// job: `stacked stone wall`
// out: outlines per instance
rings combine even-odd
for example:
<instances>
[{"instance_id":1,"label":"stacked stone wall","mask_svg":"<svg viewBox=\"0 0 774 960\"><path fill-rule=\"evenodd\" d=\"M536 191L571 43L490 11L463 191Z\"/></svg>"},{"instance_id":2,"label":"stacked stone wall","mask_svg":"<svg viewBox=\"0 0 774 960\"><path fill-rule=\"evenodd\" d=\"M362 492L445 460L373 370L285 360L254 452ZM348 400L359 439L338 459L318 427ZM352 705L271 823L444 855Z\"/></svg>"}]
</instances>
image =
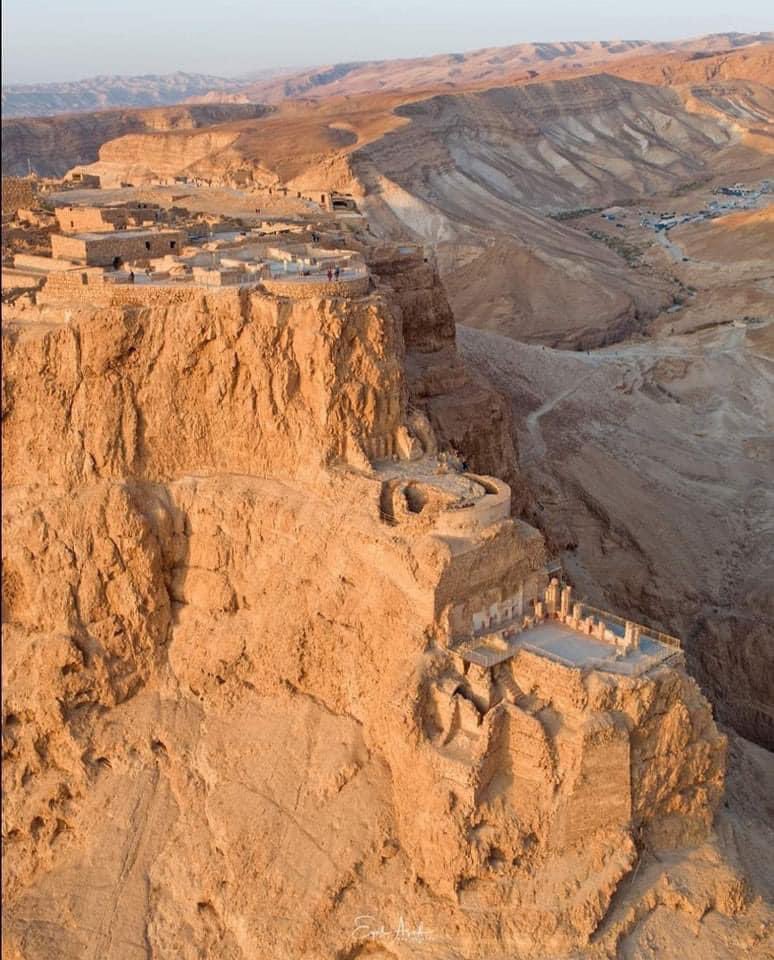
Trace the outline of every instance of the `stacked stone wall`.
<instances>
[{"instance_id":1,"label":"stacked stone wall","mask_svg":"<svg viewBox=\"0 0 774 960\"><path fill-rule=\"evenodd\" d=\"M436 523L436 532L441 535L452 536L463 536L485 528L499 521L509 518L511 501L510 488L502 482L489 479L489 484L493 489L487 491L487 494L468 507L447 510L440 514Z\"/></svg>"},{"instance_id":2,"label":"stacked stone wall","mask_svg":"<svg viewBox=\"0 0 774 960\"><path fill-rule=\"evenodd\" d=\"M524 650L520 650L516 657L511 660L513 676L519 687L526 692L533 693L539 698L561 710L585 709L588 699L583 677L583 671L578 667L569 667L551 660L547 657Z\"/></svg>"},{"instance_id":3,"label":"stacked stone wall","mask_svg":"<svg viewBox=\"0 0 774 960\"><path fill-rule=\"evenodd\" d=\"M230 297L238 304L239 292L235 287L205 289L195 285L163 285L117 283L101 281L85 269L75 270L49 277L43 289L37 296L37 302L41 304L75 302L97 307L104 307L136 305L150 307L161 307L195 302L203 296ZM88 274L87 283L81 278Z\"/></svg>"},{"instance_id":4,"label":"stacked stone wall","mask_svg":"<svg viewBox=\"0 0 774 960\"><path fill-rule=\"evenodd\" d=\"M94 207L56 207L55 214L61 228L65 232L111 232L121 227L125 227L129 222L128 212L122 208L112 210Z\"/></svg>"},{"instance_id":5,"label":"stacked stone wall","mask_svg":"<svg viewBox=\"0 0 774 960\"><path fill-rule=\"evenodd\" d=\"M30 207L34 205L37 192L35 181L29 178L15 177L2 177L2 215L13 215L19 208Z\"/></svg>"},{"instance_id":6,"label":"stacked stone wall","mask_svg":"<svg viewBox=\"0 0 774 960\"><path fill-rule=\"evenodd\" d=\"M293 280L264 280L262 284L266 292L274 296L295 299L313 299L317 298L330 299L339 297L350 298L364 295L368 293L370 282L370 276L366 275L349 280L330 281L324 280L319 281Z\"/></svg>"},{"instance_id":7,"label":"stacked stone wall","mask_svg":"<svg viewBox=\"0 0 774 960\"><path fill-rule=\"evenodd\" d=\"M597 831L624 830L628 828L632 813L630 769L630 746L628 733L625 727L617 724L609 718L602 722L598 719L581 732L576 748L581 758L571 795L563 816L563 831L567 843L580 843Z\"/></svg>"}]
</instances>

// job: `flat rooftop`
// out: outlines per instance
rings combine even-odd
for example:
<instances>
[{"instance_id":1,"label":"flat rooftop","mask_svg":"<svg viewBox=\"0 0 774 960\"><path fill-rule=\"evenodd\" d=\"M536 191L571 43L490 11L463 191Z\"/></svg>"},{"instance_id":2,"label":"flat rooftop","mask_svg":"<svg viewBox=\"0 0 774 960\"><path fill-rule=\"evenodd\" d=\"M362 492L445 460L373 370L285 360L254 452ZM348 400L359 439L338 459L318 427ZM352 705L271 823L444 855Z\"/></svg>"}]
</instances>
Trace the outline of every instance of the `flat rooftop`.
<instances>
[{"instance_id":1,"label":"flat rooftop","mask_svg":"<svg viewBox=\"0 0 774 960\"><path fill-rule=\"evenodd\" d=\"M482 666L490 667L513 657L522 649L540 655L569 667L583 669L593 669L629 676L638 676L679 654L679 650L644 634L640 638L639 648L624 652L613 644L581 632L557 621L547 621L517 632L490 635L466 641L453 649L464 659Z\"/></svg>"},{"instance_id":2,"label":"flat rooftop","mask_svg":"<svg viewBox=\"0 0 774 960\"><path fill-rule=\"evenodd\" d=\"M83 240L103 240L112 242L119 238L145 238L153 236L168 236L172 234L177 235L184 231L170 227L166 229L147 229L83 232L67 235L71 238Z\"/></svg>"}]
</instances>

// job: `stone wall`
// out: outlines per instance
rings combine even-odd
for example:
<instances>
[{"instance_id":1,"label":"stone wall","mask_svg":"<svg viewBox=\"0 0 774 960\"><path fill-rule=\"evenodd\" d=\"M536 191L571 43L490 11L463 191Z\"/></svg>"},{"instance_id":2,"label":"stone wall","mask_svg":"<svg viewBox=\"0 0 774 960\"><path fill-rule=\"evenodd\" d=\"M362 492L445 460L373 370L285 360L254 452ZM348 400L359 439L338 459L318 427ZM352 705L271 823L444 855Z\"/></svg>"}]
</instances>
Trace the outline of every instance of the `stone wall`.
<instances>
[{"instance_id":1,"label":"stone wall","mask_svg":"<svg viewBox=\"0 0 774 960\"><path fill-rule=\"evenodd\" d=\"M29 207L34 205L37 190L35 181L29 178L17 177L2 177L2 215L9 215L14 213L21 207Z\"/></svg>"},{"instance_id":2,"label":"stone wall","mask_svg":"<svg viewBox=\"0 0 774 960\"><path fill-rule=\"evenodd\" d=\"M31 290L39 287L42 282L42 276L28 273L11 268L4 268L1 272L1 285L3 290L22 289L26 289Z\"/></svg>"},{"instance_id":3,"label":"stone wall","mask_svg":"<svg viewBox=\"0 0 774 960\"><path fill-rule=\"evenodd\" d=\"M66 182L77 187L95 189L100 188L101 184L100 178L98 175L86 173L78 170L73 170L66 176Z\"/></svg>"},{"instance_id":4,"label":"stone wall","mask_svg":"<svg viewBox=\"0 0 774 960\"><path fill-rule=\"evenodd\" d=\"M82 206L60 206L56 208L55 214L63 233L109 232L130 227L139 227L146 223L151 225L158 220L157 207L146 205L136 206L106 207Z\"/></svg>"},{"instance_id":5,"label":"stone wall","mask_svg":"<svg viewBox=\"0 0 774 960\"><path fill-rule=\"evenodd\" d=\"M567 843L581 843L598 831L627 830L632 813L630 742L627 727L620 717L608 715L592 716L578 732L568 730L559 736L558 751L565 764L569 794L561 812L559 829ZM573 763L568 754L577 756L578 761Z\"/></svg>"},{"instance_id":6,"label":"stone wall","mask_svg":"<svg viewBox=\"0 0 774 960\"><path fill-rule=\"evenodd\" d=\"M436 609L439 616L453 617L458 623L461 617L469 628L473 612L517 594L524 581L532 575L540 575L545 579L544 571L547 558L544 541L538 531L519 521L507 521L497 528L494 535L484 537L468 550L455 550L438 586L436 597Z\"/></svg>"},{"instance_id":7,"label":"stone wall","mask_svg":"<svg viewBox=\"0 0 774 960\"><path fill-rule=\"evenodd\" d=\"M123 209L111 210L94 207L60 207L56 207L55 214L60 227L65 232L69 232L112 231L121 226L125 226L128 221L127 212Z\"/></svg>"},{"instance_id":8,"label":"stone wall","mask_svg":"<svg viewBox=\"0 0 774 960\"><path fill-rule=\"evenodd\" d=\"M370 282L370 276L366 275L349 280L330 281L324 280L319 281L295 280L263 280L263 288L273 296L297 299L312 299L319 298L330 299L340 297L354 297L363 296L368 293Z\"/></svg>"},{"instance_id":9,"label":"stone wall","mask_svg":"<svg viewBox=\"0 0 774 960\"><path fill-rule=\"evenodd\" d=\"M90 265L109 266L117 256L125 261L146 260L164 256L172 251L179 251L187 241L185 233L181 231L166 230L157 232L145 231L135 233L119 231L93 237L52 235L52 254L56 258L81 260Z\"/></svg>"},{"instance_id":10,"label":"stone wall","mask_svg":"<svg viewBox=\"0 0 774 960\"><path fill-rule=\"evenodd\" d=\"M162 285L117 283L101 281L91 269L71 270L49 277L43 289L37 296L38 304L78 303L100 308L129 306L162 307L199 302L203 292L202 287L190 284ZM235 310L239 310L239 292L233 286L222 289L208 287L206 295L232 299L231 305Z\"/></svg>"},{"instance_id":11,"label":"stone wall","mask_svg":"<svg viewBox=\"0 0 774 960\"><path fill-rule=\"evenodd\" d=\"M90 270L88 280L81 280L85 270L71 270L67 264L66 277L49 278L43 290L37 297L40 304L64 302L73 300L98 307L132 305L159 306L196 301L201 294L203 286L217 295L221 289L223 295L237 295L238 288L255 290L259 282L257 278L254 284L239 282L214 284L136 284L104 282ZM259 281L266 292L275 296L303 300L317 297L331 299L338 297L351 298L367 294L368 277L356 280L319 284L295 283L291 281ZM380 452L376 451L373 455L392 456L391 448ZM244 280L248 275L241 272L240 277ZM308 287L313 287L314 292L309 292Z\"/></svg>"},{"instance_id":12,"label":"stone wall","mask_svg":"<svg viewBox=\"0 0 774 960\"><path fill-rule=\"evenodd\" d=\"M511 495L509 486L501 481L489 477L484 479L471 474L471 478L486 483L489 488L486 495L467 507L444 510L439 516L435 526L435 531L438 535L453 537L464 537L472 534L510 516L511 504Z\"/></svg>"},{"instance_id":13,"label":"stone wall","mask_svg":"<svg viewBox=\"0 0 774 960\"><path fill-rule=\"evenodd\" d=\"M50 257L33 254L18 253L14 257L14 267L21 269L30 269L47 273L72 270L74 265L71 261L55 259Z\"/></svg>"},{"instance_id":14,"label":"stone wall","mask_svg":"<svg viewBox=\"0 0 774 960\"><path fill-rule=\"evenodd\" d=\"M571 711L585 708L588 700L583 677L583 671L578 667L568 667L542 655L521 649L518 654L510 661L512 674L520 689L528 691L547 703L551 703L557 709L563 711Z\"/></svg>"}]
</instances>

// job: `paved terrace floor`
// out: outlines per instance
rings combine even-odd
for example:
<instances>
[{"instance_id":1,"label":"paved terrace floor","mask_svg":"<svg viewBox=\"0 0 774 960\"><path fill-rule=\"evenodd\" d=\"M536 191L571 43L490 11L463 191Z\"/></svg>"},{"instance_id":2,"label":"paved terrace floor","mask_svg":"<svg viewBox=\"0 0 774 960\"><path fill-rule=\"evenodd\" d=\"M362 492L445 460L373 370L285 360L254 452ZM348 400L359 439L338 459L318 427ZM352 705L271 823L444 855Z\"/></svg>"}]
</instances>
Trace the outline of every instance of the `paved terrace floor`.
<instances>
[{"instance_id":1,"label":"paved terrace floor","mask_svg":"<svg viewBox=\"0 0 774 960\"><path fill-rule=\"evenodd\" d=\"M455 649L465 659L483 666L491 666L515 656L521 648L546 657L566 666L585 669L596 669L629 676L637 676L680 653L675 648L643 635L638 649L624 654L616 646L575 630L559 622L549 621L509 635L490 635L491 639L485 637L471 639Z\"/></svg>"},{"instance_id":2,"label":"paved terrace floor","mask_svg":"<svg viewBox=\"0 0 774 960\"><path fill-rule=\"evenodd\" d=\"M272 269L271 280L295 281L293 282L305 283L327 281L327 271L318 272L305 275L297 270L288 271L286 272L280 269ZM358 279L367 275L367 269L363 268L357 269L358 268L350 269L340 269L338 282ZM335 274L332 280L336 281Z\"/></svg>"}]
</instances>

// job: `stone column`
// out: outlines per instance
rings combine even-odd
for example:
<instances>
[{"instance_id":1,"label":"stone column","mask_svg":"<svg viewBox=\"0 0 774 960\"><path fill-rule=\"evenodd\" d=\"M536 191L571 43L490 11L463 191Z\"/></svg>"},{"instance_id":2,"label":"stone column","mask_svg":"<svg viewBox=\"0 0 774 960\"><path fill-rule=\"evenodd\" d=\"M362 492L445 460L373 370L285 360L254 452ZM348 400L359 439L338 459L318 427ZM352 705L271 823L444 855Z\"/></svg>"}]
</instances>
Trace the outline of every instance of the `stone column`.
<instances>
[{"instance_id":1,"label":"stone column","mask_svg":"<svg viewBox=\"0 0 774 960\"><path fill-rule=\"evenodd\" d=\"M545 602L548 615L552 616L557 612L559 603L559 581L554 576L551 580L545 592Z\"/></svg>"},{"instance_id":2,"label":"stone column","mask_svg":"<svg viewBox=\"0 0 774 960\"><path fill-rule=\"evenodd\" d=\"M570 613L570 603L572 588L570 585L566 585L561 591L560 604L560 612L563 619L568 618Z\"/></svg>"}]
</instances>

